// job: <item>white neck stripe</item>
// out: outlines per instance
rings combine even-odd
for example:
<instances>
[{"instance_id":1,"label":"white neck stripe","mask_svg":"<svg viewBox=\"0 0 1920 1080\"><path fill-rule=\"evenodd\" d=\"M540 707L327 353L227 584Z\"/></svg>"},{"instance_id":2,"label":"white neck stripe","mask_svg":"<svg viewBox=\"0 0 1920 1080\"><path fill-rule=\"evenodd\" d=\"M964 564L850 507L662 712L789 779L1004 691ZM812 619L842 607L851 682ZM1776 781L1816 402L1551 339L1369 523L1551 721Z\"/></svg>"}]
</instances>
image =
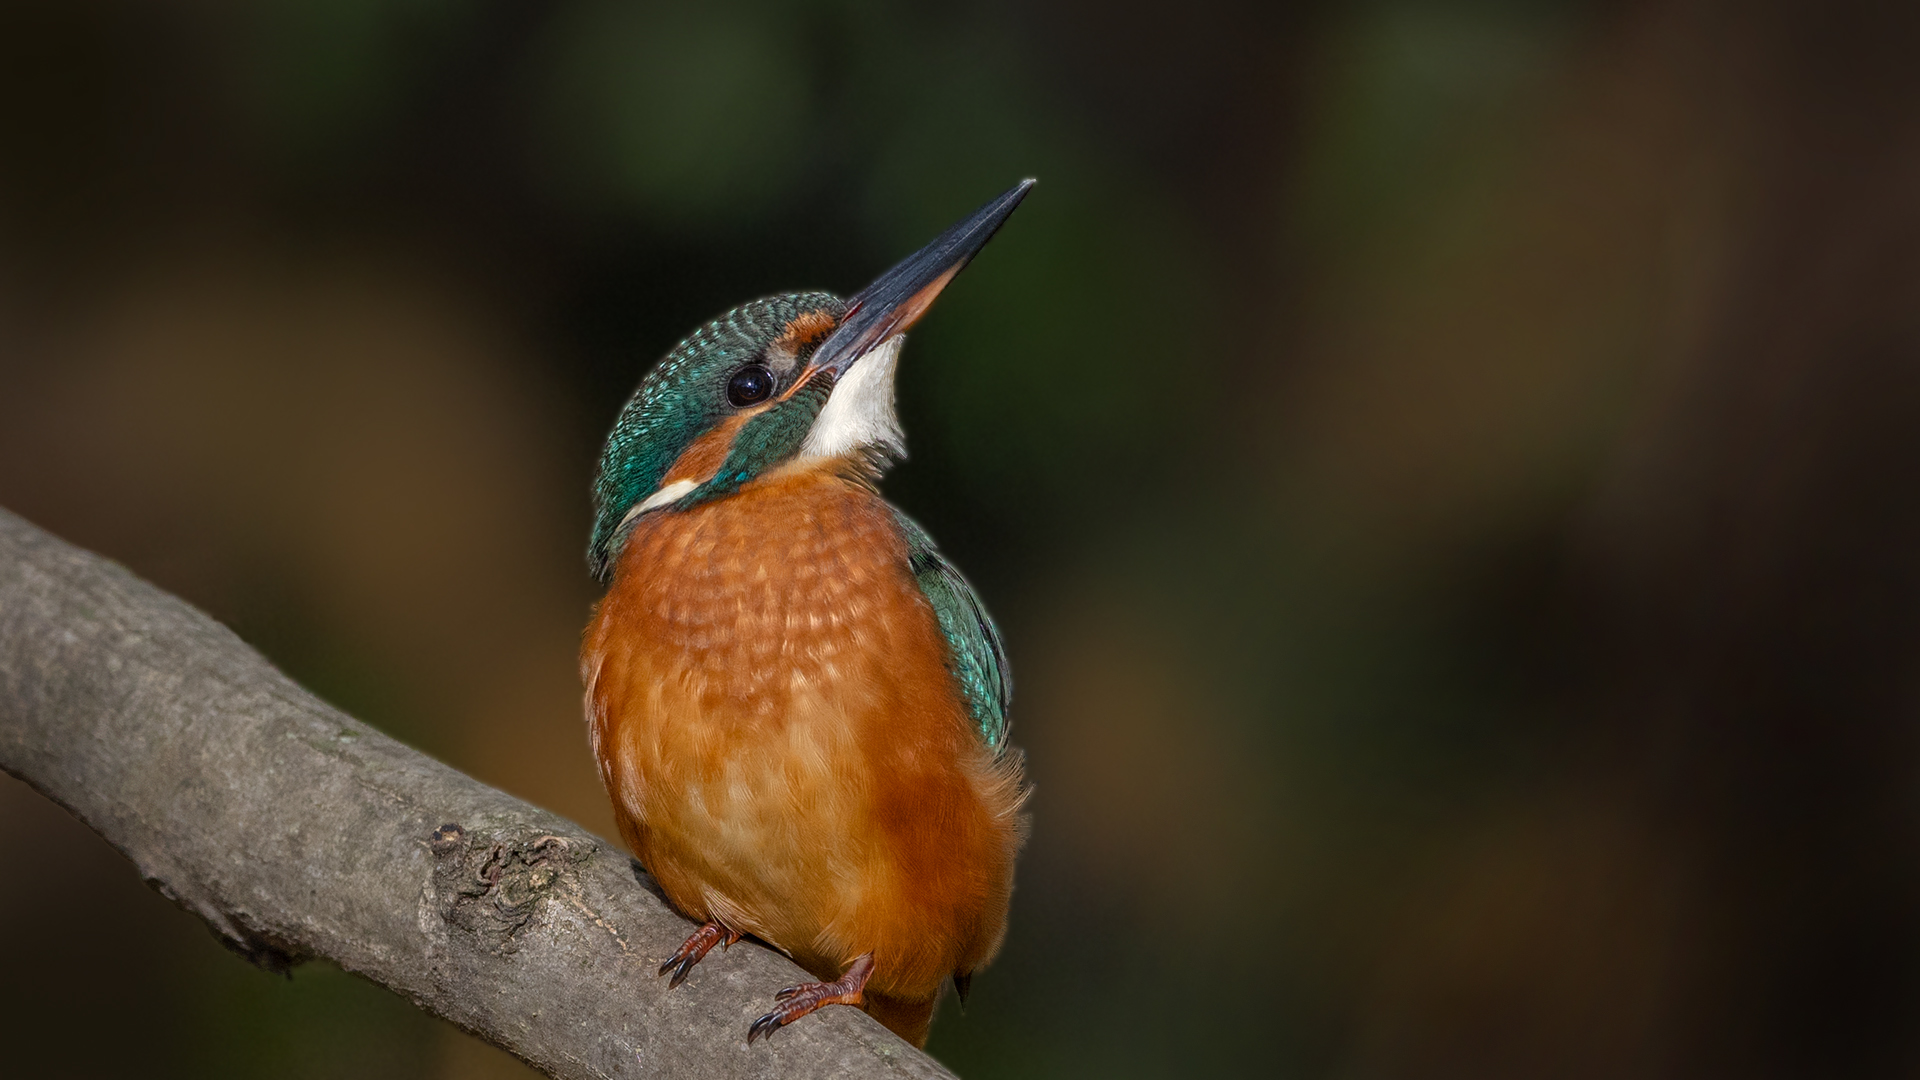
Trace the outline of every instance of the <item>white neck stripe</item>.
<instances>
[{"instance_id":1,"label":"white neck stripe","mask_svg":"<svg viewBox=\"0 0 1920 1080\"><path fill-rule=\"evenodd\" d=\"M678 500L699 486L698 482L690 479L683 479L661 487L646 499L632 507L622 518L620 525L624 526L634 518L650 510L658 508Z\"/></svg>"}]
</instances>

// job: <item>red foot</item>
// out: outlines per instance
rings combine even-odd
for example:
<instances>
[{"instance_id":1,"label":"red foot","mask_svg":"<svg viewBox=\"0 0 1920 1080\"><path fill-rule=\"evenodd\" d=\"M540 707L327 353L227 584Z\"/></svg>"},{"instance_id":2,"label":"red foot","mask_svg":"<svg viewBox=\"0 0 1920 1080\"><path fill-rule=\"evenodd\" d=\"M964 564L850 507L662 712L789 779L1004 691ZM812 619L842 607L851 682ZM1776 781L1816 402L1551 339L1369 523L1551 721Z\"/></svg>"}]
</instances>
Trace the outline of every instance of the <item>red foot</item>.
<instances>
[{"instance_id":1,"label":"red foot","mask_svg":"<svg viewBox=\"0 0 1920 1080\"><path fill-rule=\"evenodd\" d=\"M728 946L738 941L741 935L728 929L716 921L710 920L686 940L676 953L660 966L658 974L663 975L673 972L668 989L675 988L683 982L696 964L717 944Z\"/></svg>"},{"instance_id":2,"label":"red foot","mask_svg":"<svg viewBox=\"0 0 1920 1080\"><path fill-rule=\"evenodd\" d=\"M875 966L870 952L855 959L840 979L834 982L817 982L788 987L776 993L776 1001L781 1003L776 1009L761 1017L749 1027L748 1044L763 1035L770 1037L772 1032L824 1006L838 1004L860 1006L864 1003L863 990Z\"/></svg>"}]
</instances>

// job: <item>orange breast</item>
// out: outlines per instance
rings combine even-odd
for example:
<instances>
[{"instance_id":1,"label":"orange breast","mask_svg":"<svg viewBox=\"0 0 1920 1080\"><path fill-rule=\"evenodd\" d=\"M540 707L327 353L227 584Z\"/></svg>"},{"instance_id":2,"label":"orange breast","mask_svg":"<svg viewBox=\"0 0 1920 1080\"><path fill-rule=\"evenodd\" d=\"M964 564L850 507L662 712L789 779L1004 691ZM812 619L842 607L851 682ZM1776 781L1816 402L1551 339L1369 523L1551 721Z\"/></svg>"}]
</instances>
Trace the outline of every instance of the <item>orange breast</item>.
<instances>
[{"instance_id":1,"label":"orange breast","mask_svg":"<svg viewBox=\"0 0 1920 1080\"><path fill-rule=\"evenodd\" d=\"M1020 781L1015 766L983 747L945 665L945 645L932 611L909 573L905 546L884 502L864 487L824 470L775 476L690 511L649 515L635 527L588 633L582 657L595 749L626 840L681 910L762 937L825 979L865 952L875 954L874 993L930 1003L945 976L984 965L1002 938L1019 834Z\"/></svg>"}]
</instances>

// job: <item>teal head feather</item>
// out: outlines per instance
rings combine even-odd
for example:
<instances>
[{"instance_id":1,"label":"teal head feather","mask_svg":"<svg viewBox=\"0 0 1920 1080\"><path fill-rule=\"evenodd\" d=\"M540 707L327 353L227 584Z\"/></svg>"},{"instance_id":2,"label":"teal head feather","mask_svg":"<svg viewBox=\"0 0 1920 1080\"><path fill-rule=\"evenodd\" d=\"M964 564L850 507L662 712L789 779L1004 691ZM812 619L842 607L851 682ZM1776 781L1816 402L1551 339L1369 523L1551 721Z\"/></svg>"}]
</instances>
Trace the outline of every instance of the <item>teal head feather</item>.
<instances>
[{"instance_id":1,"label":"teal head feather","mask_svg":"<svg viewBox=\"0 0 1920 1080\"><path fill-rule=\"evenodd\" d=\"M630 510L656 492L671 466L694 441L743 407L774 399L781 403L755 417L736 439L733 451L719 473L683 500L691 503L726 493L798 449L831 390L831 382L789 393L824 331L840 324L847 304L827 292L796 292L748 302L716 318L676 345L644 378L620 412L604 448L593 490L595 515L588 554L588 566L597 579L607 579L618 553Z\"/></svg>"}]
</instances>

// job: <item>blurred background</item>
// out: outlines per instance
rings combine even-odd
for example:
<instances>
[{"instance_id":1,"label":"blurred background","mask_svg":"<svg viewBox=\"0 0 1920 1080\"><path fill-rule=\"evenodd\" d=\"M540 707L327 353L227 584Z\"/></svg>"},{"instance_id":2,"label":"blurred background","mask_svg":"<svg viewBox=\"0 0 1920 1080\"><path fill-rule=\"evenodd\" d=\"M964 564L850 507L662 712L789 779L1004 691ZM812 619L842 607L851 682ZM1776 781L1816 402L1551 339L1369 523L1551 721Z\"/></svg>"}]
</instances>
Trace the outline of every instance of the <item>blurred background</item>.
<instances>
[{"instance_id":1,"label":"blurred background","mask_svg":"<svg viewBox=\"0 0 1920 1080\"><path fill-rule=\"evenodd\" d=\"M948 1003L930 1049L966 1077L1876 1077L1920 1074L1920 65L1911 6L1850 1L1329 0L1129 6L1092 0L615 2L607 0L0 1L0 504L187 597L335 704L491 783L613 835L583 736L574 653L595 592L582 563L598 440L645 367L695 325L745 298L801 286L848 292L1019 177L1042 178L1027 206L914 334L900 388L913 456L886 484L971 576L1006 629L1018 683L1014 731L1037 787L1009 941L963 1015ZM278 980L226 952L100 841L18 782L0 776L5 1066L13 1076L512 1077L526 1069L369 984L318 963Z\"/></svg>"}]
</instances>

